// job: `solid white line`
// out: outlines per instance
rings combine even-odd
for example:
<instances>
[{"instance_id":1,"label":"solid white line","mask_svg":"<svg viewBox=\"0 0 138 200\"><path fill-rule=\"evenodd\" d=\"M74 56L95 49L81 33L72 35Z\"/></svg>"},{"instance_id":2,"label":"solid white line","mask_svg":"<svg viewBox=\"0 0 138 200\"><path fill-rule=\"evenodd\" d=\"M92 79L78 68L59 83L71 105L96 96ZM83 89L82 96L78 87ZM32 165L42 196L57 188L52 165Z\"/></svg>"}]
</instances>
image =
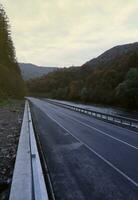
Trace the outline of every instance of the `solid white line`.
<instances>
[{"instance_id":1,"label":"solid white line","mask_svg":"<svg viewBox=\"0 0 138 200\"><path fill-rule=\"evenodd\" d=\"M83 142L78 138L75 136L68 130L62 125L53 118L54 117L48 116L50 115L46 113L47 116L53 121L66 131L73 137L82 144L86 147L92 152L96 155L106 163L119 173L126 179L131 182L131 183L137 187L138 187L138 183L136 182L123 172L115 166L109 161L102 156L89 146Z\"/></svg>"},{"instance_id":2,"label":"solid white line","mask_svg":"<svg viewBox=\"0 0 138 200\"><path fill-rule=\"evenodd\" d=\"M138 135L138 132L131 130L117 125L118 124L113 124L112 122L112 126L118 127L120 129L124 130L128 130L130 132L134 133ZM111 124L110 121L104 122L106 121L104 121L99 118L95 118L93 115L92 117L96 120L100 120L105 124ZM51 103L50 102L46 102L46 100L40 100L47 103L48 103L58 107L59 106L60 107L60 105L56 105L51 102ZM69 109L70 111L74 111L74 112L82 114L81 112L78 112L72 109ZM60 108L66 109L67 109L69 108L62 107ZM90 117L90 115L86 115L89 117ZM63 104L61 103L60 103L61 105ZM53 101L54 103L54 100Z\"/></svg>"},{"instance_id":3,"label":"solid white line","mask_svg":"<svg viewBox=\"0 0 138 200\"><path fill-rule=\"evenodd\" d=\"M78 120L73 117L68 116L70 119L74 120L83 125L90 128L91 129L95 130L99 132L104 135L106 135L106 136L111 138L124 144L131 147L132 148L136 149L137 151L138 149L138 147L136 147L126 142L115 137L110 135L110 134L105 133L105 132L98 129L94 127L82 122ZM62 113L65 117L66 115Z\"/></svg>"},{"instance_id":4,"label":"solid white line","mask_svg":"<svg viewBox=\"0 0 138 200\"><path fill-rule=\"evenodd\" d=\"M96 128L92 126L82 122L78 120L73 117L67 116L69 118L75 121L76 121L81 124L89 128L97 131L104 135L106 135L106 136L111 138L115 140L128 146L134 149L138 150L138 147L132 145L126 142L115 137L110 135L111 134L108 134L103 131ZM61 113L59 110L58 112L60 113L65 116L67 115L62 113L64 112ZM54 109L53 109L54 111L56 110Z\"/></svg>"}]
</instances>

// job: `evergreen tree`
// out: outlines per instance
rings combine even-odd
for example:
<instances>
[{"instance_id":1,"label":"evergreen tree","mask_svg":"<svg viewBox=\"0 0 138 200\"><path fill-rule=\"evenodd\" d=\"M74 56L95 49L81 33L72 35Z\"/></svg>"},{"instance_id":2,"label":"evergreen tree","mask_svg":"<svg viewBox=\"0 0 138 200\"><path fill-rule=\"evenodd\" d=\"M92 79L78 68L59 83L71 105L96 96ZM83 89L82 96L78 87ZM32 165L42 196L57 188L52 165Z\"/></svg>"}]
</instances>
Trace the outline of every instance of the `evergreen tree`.
<instances>
[{"instance_id":1,"label":"evergreen tree","mask_svg":"<svg viewBox=\"0 0 138 200\"><path fill-rule=\"evenodd\" d=\"M2 5L0 5L0 98L11 97L16 97L18 98L23 97L24 93L24 84L22 79L20 70L18 64L16 60L15 49L12 41L10 27L8 18L4 9Z\"/></svg>"}]
</instances>

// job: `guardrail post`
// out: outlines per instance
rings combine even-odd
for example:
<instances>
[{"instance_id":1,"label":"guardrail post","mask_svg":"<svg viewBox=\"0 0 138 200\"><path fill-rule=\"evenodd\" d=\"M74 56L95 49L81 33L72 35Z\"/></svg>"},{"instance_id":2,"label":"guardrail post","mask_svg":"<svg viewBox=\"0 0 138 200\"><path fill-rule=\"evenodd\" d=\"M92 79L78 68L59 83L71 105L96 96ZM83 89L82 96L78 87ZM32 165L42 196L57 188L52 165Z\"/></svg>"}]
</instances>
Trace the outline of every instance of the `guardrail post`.
<instances>
[{"instance_id":1,"label":"guardrail post","mask_svg":"<svg viewBox=\"0 0 138 200\"><path fill-rule=\"evenodd\" d=\"M133 119L124 117L117 116L109 114L103 113L98 112L82 108L79 106L80 107L69 105L71 104L65 104L64 102L64 105L66 105L66 108L72 109L79 112L89 114L87 115L91 115L99 119L102 118L100 119L104 119L108 121L112 121L116 123L120 124L120 123L127 126L133 127L138 129L138 120ZM54 103L52 104L56 103L52 100L48 100L50 99L46 100L50 103ZM58 105L60 106L63 106L63 103L59 103L58 101ZM127 120L127 124L122 122L126 122Z\"/></svg>"}]
</instances>

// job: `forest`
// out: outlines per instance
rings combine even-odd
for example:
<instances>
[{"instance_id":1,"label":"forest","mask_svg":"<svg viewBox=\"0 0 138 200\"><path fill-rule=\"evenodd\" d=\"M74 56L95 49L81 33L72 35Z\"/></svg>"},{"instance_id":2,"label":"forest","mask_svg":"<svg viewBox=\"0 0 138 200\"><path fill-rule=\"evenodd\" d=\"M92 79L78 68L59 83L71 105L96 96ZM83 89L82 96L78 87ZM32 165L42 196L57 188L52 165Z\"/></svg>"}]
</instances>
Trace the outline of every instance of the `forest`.
<instances>
[{"instance_id":1,"label":"forest","mask_svg":"<svg viewBox=\"0 0 138 200\"><path fill-rule=\"evenodd\" d=\"M111 105L134 109L138 109L138 51L134 50L120 55L116 58L114 58L106 62L101 62L95 66L88 66L87 63L80 67L76 67L64 68L57 71L51 73L41 78L33 79L27 82L28 91L29 95L36 96L67 100L83 102L87 103L91 103Z\"/></svg>"},{"instance_id":2,"label":"forest","mask_svg":"<svg viewBox=\"0 0 138 200\"><path fill-rule=\"evenodd\" d=\"M40 78L33 79L26 82L28 90L28 95L45 97L59 99L77 101L88 103L95 103L100 104L115 105L124 107L129 108L138 109L138 44L134 43L136 48L126 52L122 53L116 58L112 57L112 53L110 52L108 56L113 59L108 59L105 63L106 57L103 59L100 58L97 63L97 61L91 62L86 63L80 67L72 67L59 69ZM6 14L2 5L0 5L0 99L5 98L22 98L25 93L25 85L21 75L20 69L17 62L15 50L12 40L11 35L11 30L8 18Z\"/></svg>"},{"instance_id":3,"label":"forest","mask_svg":"<svg viewBox=\"0 0 138 200\"><path fill-rule=\"evenodd\" d=\"M12 98L21 98L24 96L25 92L24 82L21 76L21 74L16 58L15 49L12 41L11 34L11 30L8 18L4 9L2 5L0 5L0 101L1 99Z\"/></svg>"}]
</instances>

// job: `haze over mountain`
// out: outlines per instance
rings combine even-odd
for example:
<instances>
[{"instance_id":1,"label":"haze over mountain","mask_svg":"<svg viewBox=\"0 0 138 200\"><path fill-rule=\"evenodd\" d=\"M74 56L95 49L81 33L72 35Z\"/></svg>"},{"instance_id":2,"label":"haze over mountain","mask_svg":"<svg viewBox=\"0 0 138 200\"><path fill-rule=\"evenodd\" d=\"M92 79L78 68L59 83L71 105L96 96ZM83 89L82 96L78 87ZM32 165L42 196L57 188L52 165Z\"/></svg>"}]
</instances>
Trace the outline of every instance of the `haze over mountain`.
<instances>
[{"instance_id":1,"label":"haze over mountain","mask_svg":"<svg viewBox=\"0 0 138 200\"><path fill-rule=\"evenodd\" d=\"M29 63L19 63L19 64L24 81L25 80L33 79L34 78L38 78L49 73L54 71L58 69L57 67L45 67L39 66Z\"/></svg>"}]
</instances>

